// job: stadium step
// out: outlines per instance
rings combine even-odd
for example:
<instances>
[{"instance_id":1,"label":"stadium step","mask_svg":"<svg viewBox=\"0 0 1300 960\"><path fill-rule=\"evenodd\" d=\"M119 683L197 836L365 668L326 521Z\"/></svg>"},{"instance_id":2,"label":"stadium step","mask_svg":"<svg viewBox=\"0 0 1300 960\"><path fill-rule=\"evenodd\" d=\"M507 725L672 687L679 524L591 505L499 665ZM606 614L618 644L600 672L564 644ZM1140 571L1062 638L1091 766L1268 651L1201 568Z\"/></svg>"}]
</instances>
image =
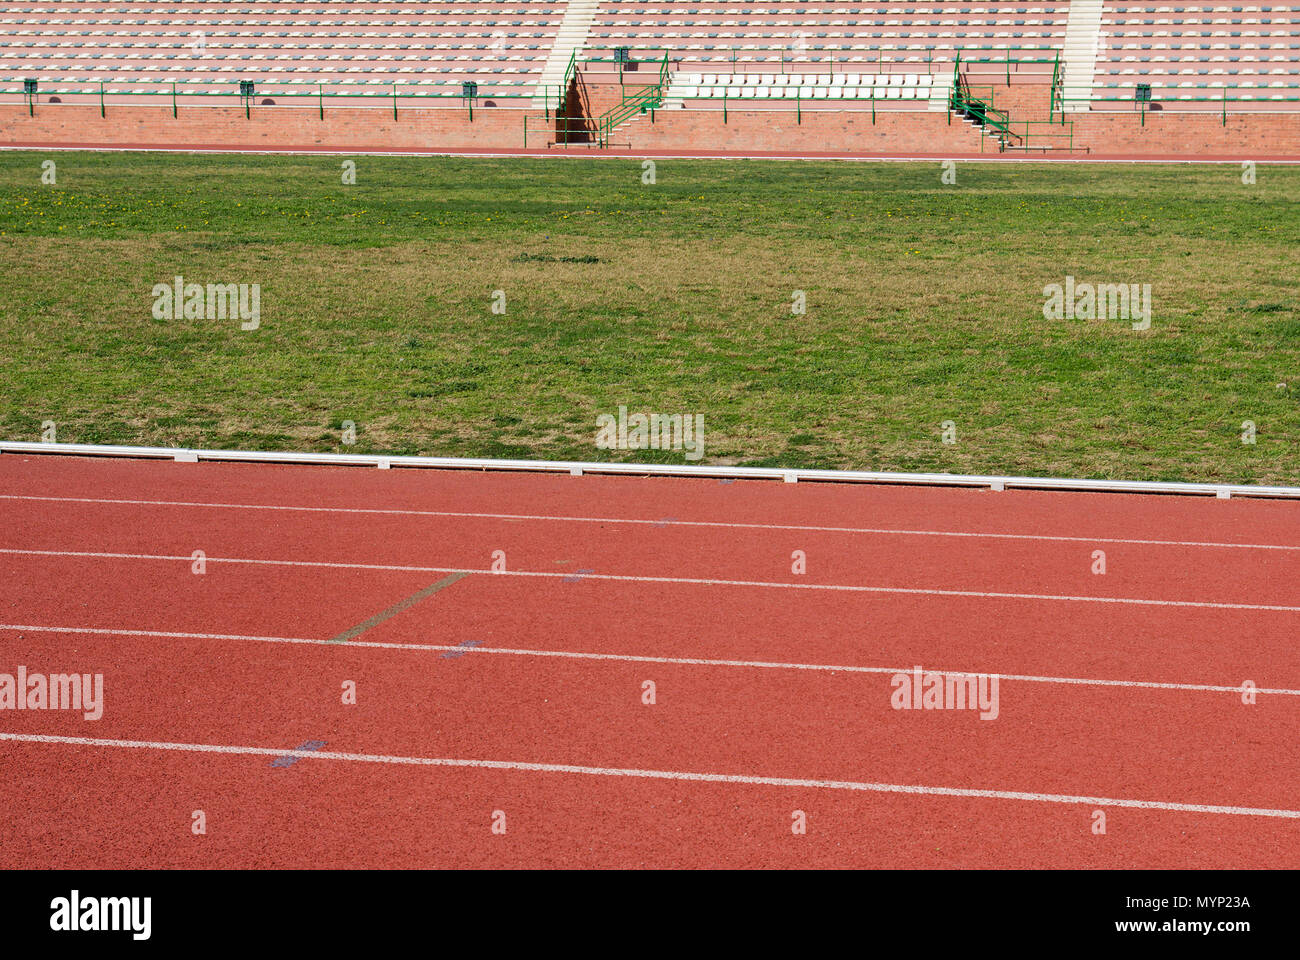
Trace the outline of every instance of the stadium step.
<instances>
[{"instance_id":1,"label":"stadium step","mask_svg":"<svg viewBox=\"0 0 1300 960\"><path fill-rule=\"evenodd\" d=\"M1103 5L1102 0L1071 0L1063 52L1065 64L1063 82L1064 109L1068 112L1088 111L1093 91L1095 74L1100 44L1100 33Z\"/></svg>"},{"instance_id":2,"label":"stadium step","mask_svg":"<svg viewBox=\"0 0 1300 960\"><path fill-rule=\"evenodd\" d=\"M571 58L575 53L579 53L586 44L600 5L598 0L569 0L565 12L536 88L532 104L534 108L543 108L548 90L553 91L562 84Z\"/></svg>"},{"instance_id":3,"label":"stadium step","mask_svg":"<svg viewBox=\"0 0 1300 960\"><path fill-rule=\"evenodd\" d=\"M952 88L952 79L950 75L940 73L935 75L932 84L928 107L930 111L944 112L948 111Z\"/></svg>"}]
</instances>

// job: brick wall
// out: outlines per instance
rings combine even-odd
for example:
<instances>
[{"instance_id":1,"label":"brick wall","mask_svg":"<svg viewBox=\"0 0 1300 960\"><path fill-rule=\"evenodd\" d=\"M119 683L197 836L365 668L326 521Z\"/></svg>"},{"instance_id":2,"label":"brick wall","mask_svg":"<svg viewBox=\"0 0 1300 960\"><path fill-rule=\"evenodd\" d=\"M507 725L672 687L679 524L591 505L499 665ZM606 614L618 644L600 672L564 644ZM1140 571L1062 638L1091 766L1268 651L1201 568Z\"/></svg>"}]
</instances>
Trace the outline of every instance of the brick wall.
<instances>
[{"instance_id":1,"label":"brick wall","mask_svg":"<svg viewBox=\"0 0 1300 960\"><path fill-rule=\"evenodd\" d=\"M1300 158L1300 113L1228 115L1226 127L1219 114L1193 114L1159 111L1146 113L1145 126L1137 112L1115 113L1092 112L1068 115L1075 120L1074 141L1076 148L1089 148L1091 152L1111 155L1134 154L1174 154L1182 156L1217 154L1247 159L1266 156Z\"/></svg>"},{"instance_id":2,"label":"brick wall","mask_svg":"<svg viewBox=\"0 0 1300 960\"><path fill-rule=\"evenodd\" d=\"M466 110L450 108L401 109L395 122L391 109L372 107L326 107L323 122L315 107L282 106L252 107L250 120L239 107L180 107L178 117L173 118L170 106L108 106L106 117L101 119L98 106L71 104L38 104L33 118L22 105L0 105L0 144L27 143L113 145L200 146L248 147L256 149L299 148L377 149L392 148L488 147L517 148L524 146L524 117L535 112L501 108L476 108L471 123Z\"/></svg>"},{"instance_id":3,"label":"brick wall","mask_svg":"<svg viewBox=\"0 0 1300 960\"><path fill-rule=\"evenodd\" d=\"M109 106L107 118L100 118L98 106L79 104L40 104L31 118L21 104L0 105L0 144L202 147L207 146L273 150L288 148L347 150L470 148L493 149L541 148L554 139L554 126L538 119L524 144L524 119L541 111L500 108L476 108L473 123L464 109L400 109L396 122L387 108L327 107L323 122L314 108L291 106L253 107L251 120L237 107L182 107L174 119L169 106ZM967 154L981 151L980 134L956 116L950 126L946 113L879 111L873 126L870 111L803 111L801 124L792 110L729 110L725 124L721 110L691 108L656 111L654 120L641 115L614 134L620 149L780 152L847 152L904 154ZM1231 115L1225 128L1218 114L1148 112L1145 127L1136 113L1073 113L1075 149L1110 155L1300 157L1300 113ZM589 108L598 114L619 98L616 86L590 84L585 91ZM1003 96L1025 98L1026 107L1012 119L1029 119L1032 103L1041 103L1042 89L1013 83ZM996 148L985 142L986 153Z\"/></svg>"},{"instance_id":4,"label":"brick wall","mask_svg":"<svg viewBox=\"0 0 1300 960\"><path fill-rule=\"evenodd\" d=\"M803 111L801 121L794 110L728 110L725 124L721 110L687 109L657 110L653 122L646 115L615 131L614 144L630 144L632 149L687 149L767 152L846 151L873 153L969 153L980 151L980 132L956 116L949 126L947 113L878 111L874 125L870 111Z\"/></svg>"}]
</instances>

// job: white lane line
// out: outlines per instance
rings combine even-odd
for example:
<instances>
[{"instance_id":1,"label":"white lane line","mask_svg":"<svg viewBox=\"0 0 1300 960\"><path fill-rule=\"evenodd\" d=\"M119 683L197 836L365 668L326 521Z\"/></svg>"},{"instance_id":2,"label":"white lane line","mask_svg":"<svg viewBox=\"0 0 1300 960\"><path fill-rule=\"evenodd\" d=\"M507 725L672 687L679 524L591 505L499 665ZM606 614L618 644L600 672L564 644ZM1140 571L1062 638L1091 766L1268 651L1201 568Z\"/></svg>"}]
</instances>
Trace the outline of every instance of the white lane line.
<instances>
[{"instance_id":1,"label":"white lane line","mask_svg":"<svg viewBox=\"0 0 1300 960\"><path fill-rule=\"evenodd\" d=\"M1300 613L1300 606L1070 595L1060 595L839 584L791 583L784 582L584 573L583 580L715 586L725 586L864 593L1074 602L1165 607L1266 611ZM514 570L494 571L483 568L454 568L430 566L219 557L208 556L205 561L210 565L223 563L249 565L451 574L464 573L508 577L561 578L573 576L572 572L526 571ZM82 558L193 562L191 555L165 555L0 548L0 554Z\"/></svg>"},{"instance_id":2,"label":"white lane line","mask_svg":"<svg viewBox=\"0 0 1300 960\"><path fill-rule=\"evenodd\" d=\"M171 639L241 640L266 643L316 645L340 648L355 647L424 652L441 652L454 651L514 656L678 665L878 674L910 673L911 667L903 668L657 656L523 648L509 648L354 640L338 643L330 640L269 636L83 627L0 624L0 629L5 631L152 637ZM1000 680L1074 685L1213 692L1240 694L1243 690L1241 686L1003 674L997 673ZM1254 693L1300 696L1300 689L1270 688L1252 688ZM963 675L988 671L948 670L933 668L927 672Z\"/></svg>"},{"instance_id":3,"label":"white lane line","mask_svg":"<svg viewBox=\"0 0 1300 960\"><path fill-rule=\"evenodd\" d=\"M0 732L0 741L255 756L291 756L303 759L571 774L595 776L615 776L667 780L924 795L1017 800L1036 802L1147 809L1168 811L1300 819L1300 810L1295 810L1126 799L1001 790L743 775L586 766L570 764L422 757L328 751L287 750L282 747L262 747L127 740Z\"/></svg>"},{"instance_id":4,"label":"white lane line","mask_svg":"<svg viewBox=\"0 0 1300 960\"><path fill-rule=\"evenodd\" d=\"M1199 541L1047 535L811 525L651 519L419 510L392 508L355 508L156 500L87 498L0 494L0 499L143 506L156 506L349 514L368 514L518 521L537 521L712 528L881 535L918 536L1139 545L1290 551L1300 551L1300 545L1239 543L1218 541Z\"/></svg>"}]
</instances>

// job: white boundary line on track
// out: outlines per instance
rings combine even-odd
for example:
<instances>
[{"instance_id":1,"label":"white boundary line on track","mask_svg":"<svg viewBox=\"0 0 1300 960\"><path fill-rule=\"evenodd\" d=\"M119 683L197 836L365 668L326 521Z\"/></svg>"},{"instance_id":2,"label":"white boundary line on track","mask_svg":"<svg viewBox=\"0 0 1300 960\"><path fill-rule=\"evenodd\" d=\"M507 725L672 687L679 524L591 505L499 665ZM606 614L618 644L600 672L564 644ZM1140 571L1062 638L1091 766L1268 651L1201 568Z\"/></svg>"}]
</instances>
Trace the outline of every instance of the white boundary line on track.
<instances>
[{"instance_id":1,"label":"white boundary line on track","mask_svg":"<svg viewBox=\"0 0 1300 960\"><path fill-rule=\"evenodd\" d=\"M913 668L892 668L880 667L638 655L559 650L367 641L354 639L340 643L324 639L108 628L0 624L0 631L117 636L133 636L174 639L242 640L274 644L315 645L339 649L356 647L403 651L480 653L513 656L677 665L874 674L910 673ZM1070 685L1173 690L1240 694L1245 692L1241 686L1021 675L997 673L998 680ZM1291 696L1300 696L1300 689L1270 688L1252 688L1252 693ZM926 672L960 675L987 673L983 671L962 671L927 668Z\"/></svg>"},{"instance_id":2,"label":"white boundary line on track","mask_svg":"<svg viewBox=\"0 0 1300 960\"><path fill-rule=\"evenodd\" d=\"M586 775L733 784L1009 800L1159 810L1164 811L1300 819L1300 810L1295 810L1124 799L1017 791L743 775L588 766L552 763L420 757L328 751L304 751L279 748L110 739L0 732L0 741L252 756L265 756L400 765L429 766Z\"/></svg>"},{"instance_id":3,"label":"white boundary line on track","mask_svg":"<svg viewBox=\"0 0 1300 960\"><path fill-rule=\"evenodd\" d=\"M1136 545L1300 551L1299 545L1237 543L1218 541L1186 541L1150 539L905 529L735 522L547 515L510 514L394 508L361 508L181 501L94 498L0 494L0 500L35 501L45 502L254 510L372 515L386 515L521 521L538 521L713 528L876 535L920 536L1037 541L1099 543Z\"/></svg>"},{"instance_id":4,"label":"white boundary line on track","mask_svg":"<svg viewBox=\"0 0 1300 960\"><path fill-rule=\"evenodd\" d=\"M1032 489L1216 496L1221 499L1236 496L1300 498L1300 487L1028 477L741 467L725 466L514 460L261 451L238 451L60 443L0 441L0 453L51 454L169 459L188 462L225 461L380 467L413 467L485 471L492 470L580 474L587 473L689 477L782 480L786 482L811 482L815 481L986 487L996 490L1019 488Z\"/></svg>"},{"instance_id":5,"label":"white boundary line on track","mask_svg":"<svg viewBox=\"0 0 1300 960\"><path fill-rule=\"evenodd\" d=\"M530 571L510 570L494 571L482 568L457 568L417 565L220 557L206 556L207 564L225 563L258 566L274 566L452 574L461 573L506 577L563 578L578 576L584 580L716 586L727 586L889 594L1056 601L1149 606L1266 611L1300 613L1300 606L1074 595L1028 594L1008 592L899 587L847 584L826 584L634 575L624 574L576 573L572 571ZM103 552L0 548L0 554L9 555L159 561L193 562L193 555L158 555Z\"/></svg>"}]
</instances>

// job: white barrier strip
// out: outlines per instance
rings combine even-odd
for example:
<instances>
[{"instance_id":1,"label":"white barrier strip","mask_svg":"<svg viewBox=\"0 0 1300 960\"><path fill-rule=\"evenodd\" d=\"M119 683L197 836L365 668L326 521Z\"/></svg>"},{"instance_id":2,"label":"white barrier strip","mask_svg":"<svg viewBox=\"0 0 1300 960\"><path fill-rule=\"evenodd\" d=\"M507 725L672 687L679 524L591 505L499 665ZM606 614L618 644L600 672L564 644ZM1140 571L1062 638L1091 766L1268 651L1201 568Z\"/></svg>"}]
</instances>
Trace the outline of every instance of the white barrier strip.
<instances>
[{"instance_id":1,"label":"white barrier strip","mask_svg":"<svg viewBox=\"0 0 1300 960\"><path fill-rule=\"evenodd\" d=\"M35 442L0 441L0 453L155 458L186 462L229 461L346 466L433 468L438 469L524 471L579 475L586 473L630 475L781 480L787 482L839 482L984 487L999 491L1012 488L1030 489L1214 496L1223 499L1236 496L1255 497L1300 498L1300 487L1058 478L831 470L819 469L742 467L719 465L688 465L492 459L270 451L243 451Z\"/></svg>"}]
</instances>

